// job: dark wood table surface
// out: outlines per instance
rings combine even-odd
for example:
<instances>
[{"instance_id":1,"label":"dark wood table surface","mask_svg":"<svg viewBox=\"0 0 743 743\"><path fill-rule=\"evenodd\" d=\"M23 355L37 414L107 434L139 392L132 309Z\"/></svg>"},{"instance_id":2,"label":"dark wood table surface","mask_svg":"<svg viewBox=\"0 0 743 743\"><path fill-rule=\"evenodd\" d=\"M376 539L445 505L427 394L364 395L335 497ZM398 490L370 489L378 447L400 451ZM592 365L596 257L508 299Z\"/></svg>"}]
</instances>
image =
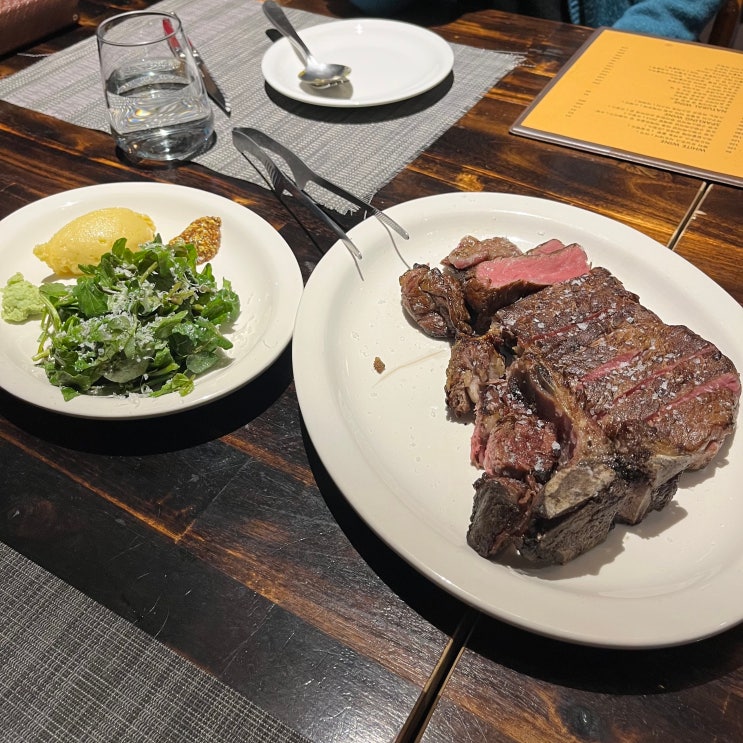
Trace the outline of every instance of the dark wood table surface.
<instances>
[{"instance_id":1,"label":"dark wood table surface","mask_svg":"<svg viewBox=\"0 0 743 743\"><path fill-rule=\"evenodd\" d=\"M375 536L336 489L303 430L288 350L260 378L225 399L185 414L146 421L106 422L72 419L34 408L0 391L1 540L176 650L311 739L325 742L408 740L438 741L743 741L743 626L687 646L654 650L603 650L549 640L478 614L418 574ZM739 189L508 135L509 125L590 34L587 29L464 5L427 19L418 18L450 41L525 54L525 61L374 198L383 207L426 195L470 189L542 196L589 209L626 223L682 254L741 302L743 298L743 222ZM306 230L269 191L192 165L154 171L141 170L118 160L110 137L0 102L0 218L35 200L70 188L114 181L162 181L196 187L235 199L265 217L293 247L306 278L334 237L300 210ZM121 10L148 6L148 2L82 2L79 25L0 61L0 76L11 72L91 34L99 20ZM292 0L286 5L348 18L355 13L343 0Z\"/></svg>"}]
</instances>

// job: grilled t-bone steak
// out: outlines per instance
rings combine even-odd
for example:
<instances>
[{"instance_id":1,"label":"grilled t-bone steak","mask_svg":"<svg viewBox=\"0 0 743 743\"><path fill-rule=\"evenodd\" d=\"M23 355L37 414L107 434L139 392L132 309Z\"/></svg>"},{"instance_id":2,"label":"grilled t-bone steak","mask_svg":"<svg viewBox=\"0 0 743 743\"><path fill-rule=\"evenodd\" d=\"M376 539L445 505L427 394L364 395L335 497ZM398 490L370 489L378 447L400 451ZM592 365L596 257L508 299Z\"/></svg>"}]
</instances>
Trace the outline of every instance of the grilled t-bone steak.
<instances>
[{"instance_id":1,"label":"grilled t-bone steak","mask_svg":"<svg viewBox=\"0 0 743 743\"><path fill-rule=\"evenodd\" d=\"M679 473L708 465L734 427L741 389L739 376L731 361L710 343L682 325L666 325L604 268L583 269L574 256L577 246L568 246L575 275L534 290L532 279L521 283L525 295L491 313L487 332L476 334L471 328L482 324L490 310L465 303L473 320L445 324L454 341L445 386L447 401L455 415L476 414L470 459L483 473L477 482L467 542L484 557L493 557L512 545L527 559L542 564L565 563L603 541L616 522L637 523L650 511L662 509L675 494ZM466 284L477 265L514 258L488 255L478 263L464 263L454 271L446 258L442 263L454 283ZM563 253L567 247L545 242L547 254ZM460 319L462 296L456 291Z\"/></svg>"}]
</instances>

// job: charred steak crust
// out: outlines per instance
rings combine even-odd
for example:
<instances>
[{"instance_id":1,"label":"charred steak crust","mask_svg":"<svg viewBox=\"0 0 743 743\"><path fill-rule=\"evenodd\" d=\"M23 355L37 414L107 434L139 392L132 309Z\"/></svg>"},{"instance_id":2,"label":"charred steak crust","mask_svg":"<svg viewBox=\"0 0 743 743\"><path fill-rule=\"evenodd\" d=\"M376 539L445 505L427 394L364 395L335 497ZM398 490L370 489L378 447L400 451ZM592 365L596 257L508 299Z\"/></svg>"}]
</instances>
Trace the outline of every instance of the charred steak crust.
<instances>
[{"instance_id":1,"label":"charred steak crust","mask_svg":"<svg viewBox=\"0 0 743 743\"><path fill-rule=\"evenodd\" d=\"M525 559L542 564L563 564L604 541L616 522L637 523L653 510L661 510L674 496L680 473L708 465L734 428L741 394L740 376L731 361L715 346L683 325L667 325L604 267L590 268L580 247L550 240L523 254L504 237L480 241L467 235L443 261L444 270L417 265L400 278L404 307L427 334L454 339L444 387L447 404L456 417L475 413L470 461L484 473L474 484L475 493L467 541L483 557L492 558L509 548L517 548Z\"/></svg>"},{"instance_id":2,"label":"charred steak crust","mask_svg":"<svg viewBox=\"0 0 743 743\"><path fill-rule=\"evenodd\" d=\"M463 237L455 248L440 262L444 265L461 270L466 269L485 261L523 255L518 247L505 237L494 237L481 240L469 235Z\"/></svg>"},{"instance_id":3,"label":"charred steak crust","mask_svg":"<svg viewBox=\"0 0 743 743\"><path fill-rule=\"evenodd\" d=\"M465 303L461 286L454 276L437 268L432 268L424 264L415 264L412 269L405 272L399 279L403 307L424 332L433 337L453 337L460 333L471 334L470 315Z\"/></svg>"},{"instance_id":4,"label":"charred steak crust","mask_svg":"<svg viewBox=\"0 0 743 743\"><path fill-rule=\"evenodd\" d=\"M484 473L475 484L472 523L467 534L467 543L483 557L494 557L516 542L520 542L528 527L536 491L525 482L509 478L494 477Z\"/></svg>"},{"instance_id":5,"label":"charred steak crust","mask_svg":"<svg viewBox=\"0 0 743 743\"><path fill-rule=\"evenodd\" d=\"M490 383L501 379L505 373L505 360L498 349L499 340L492 332L481 335L460 335L453 344L446 374L445 391L447 405L457 418L472 413L480 398L480 391Z\"/></svg>"}]
</instances>

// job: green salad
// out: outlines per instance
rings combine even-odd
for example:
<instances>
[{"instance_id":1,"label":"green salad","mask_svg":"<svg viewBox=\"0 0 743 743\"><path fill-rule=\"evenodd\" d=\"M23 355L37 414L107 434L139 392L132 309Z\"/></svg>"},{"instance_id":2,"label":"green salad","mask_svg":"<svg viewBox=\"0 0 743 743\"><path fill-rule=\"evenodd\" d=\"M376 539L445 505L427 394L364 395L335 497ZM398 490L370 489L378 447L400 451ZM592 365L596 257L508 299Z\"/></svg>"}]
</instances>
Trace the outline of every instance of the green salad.
<instances>
[{"instance_id":1,"label":"green salad","mask_svg":"<svg viewBox=\"0 0 743 743\"><path fill-rule=\"evenodd\" d=\"M240 308L239 299L226 278L219 288L209 263L198 269L196 249L189 243L164 245L157 235L155 240L132 251L127 248L125 239L117 240L96 266L80 266L83 273L73 284L56 283L42 284L38 291L43 304L38 353L32 358L44 368L50 382L60 388L66 401L80 394L106 395L138 393L155 397L176 391L183 395L192 391L195 377L213 366L233 344L221 332L237 319Z\"/></svg>"}]
</instances>

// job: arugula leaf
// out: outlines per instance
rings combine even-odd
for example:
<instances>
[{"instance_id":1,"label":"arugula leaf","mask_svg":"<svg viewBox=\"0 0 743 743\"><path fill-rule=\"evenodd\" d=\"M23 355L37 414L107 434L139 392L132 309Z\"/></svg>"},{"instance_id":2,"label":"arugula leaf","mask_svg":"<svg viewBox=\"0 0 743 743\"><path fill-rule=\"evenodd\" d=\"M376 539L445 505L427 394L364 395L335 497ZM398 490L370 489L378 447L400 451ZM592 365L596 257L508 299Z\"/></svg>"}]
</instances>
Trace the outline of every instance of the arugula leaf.
<instances>
[{"instance_id":1,"label":"arugula leaf","mask_svg":"<svg viewBox=\"0 0 743 743\"><path fill-rule=\"evenodd\" d=\"M108 308L107 294L103 290L96 282L95 277L87 277L83 276L78 281L73 291L80 313L87 317L94 317L102 314L106 312Z\"/></svg>"}]
</instances>

